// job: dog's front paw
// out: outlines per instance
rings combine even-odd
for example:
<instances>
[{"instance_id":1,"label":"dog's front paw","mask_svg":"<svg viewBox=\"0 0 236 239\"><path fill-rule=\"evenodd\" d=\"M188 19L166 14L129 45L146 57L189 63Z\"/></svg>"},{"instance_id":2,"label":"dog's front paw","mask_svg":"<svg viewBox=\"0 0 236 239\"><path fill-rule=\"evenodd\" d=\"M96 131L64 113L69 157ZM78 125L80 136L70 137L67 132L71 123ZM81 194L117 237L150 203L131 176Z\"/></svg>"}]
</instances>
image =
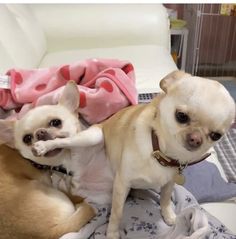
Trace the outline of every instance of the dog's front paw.
<instances>
[{"instance_id":1,"label":"dog's front paw","mask_svg":"<svg viewBox=\"0 0 236 239\"><path fill-rule=\"evenodd\" d=\"M119 232L117 231L107 231L107 233L106 238L111 239L119 239L120 237Z\"/></svg>"},{"instance_id":2,"label":"dog's front paw","mask_svg":"<svg viewBox=\"0 0 236 239\"><path fill-rule=\"evenodd\" d=\"M38 157L41 156L45 155L47 152L47 148L44 141L39 141L35 143L34 144L32 148L32 153L36 156Z\"/></svg>"},{"instance_id":3,"label":"dog's front paw","mask_svg":"<svg viewBox=\"0 0 236 239\"><path fill-rule=\"evenodd\" d=\"M163 218L166 223L166 224L170 226L175 224L176 220L176 215L172 209L165 209L167 210L162 210L162 214Z\"/></svg>"}]
</instances>

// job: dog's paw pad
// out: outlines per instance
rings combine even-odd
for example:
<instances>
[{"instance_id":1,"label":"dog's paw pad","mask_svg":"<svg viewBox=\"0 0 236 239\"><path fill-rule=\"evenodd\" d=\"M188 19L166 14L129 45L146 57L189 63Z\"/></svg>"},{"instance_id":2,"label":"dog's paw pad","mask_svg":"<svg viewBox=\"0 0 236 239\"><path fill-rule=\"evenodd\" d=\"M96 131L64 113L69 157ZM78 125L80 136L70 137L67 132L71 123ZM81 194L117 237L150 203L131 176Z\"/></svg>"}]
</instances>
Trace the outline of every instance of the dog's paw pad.
<instances>
[{"instance_id":1,"label":"dog's paw pad","mask_svg":"<svg viewBox=\"0 0 236 239\"><path fill-rule=\"evenodd\" d=\"M47 151L46 147L44 146L43 142L37 142L33 145L32 149L32 153L36 156L43 156Z\"/></svg>"}]
</instances>

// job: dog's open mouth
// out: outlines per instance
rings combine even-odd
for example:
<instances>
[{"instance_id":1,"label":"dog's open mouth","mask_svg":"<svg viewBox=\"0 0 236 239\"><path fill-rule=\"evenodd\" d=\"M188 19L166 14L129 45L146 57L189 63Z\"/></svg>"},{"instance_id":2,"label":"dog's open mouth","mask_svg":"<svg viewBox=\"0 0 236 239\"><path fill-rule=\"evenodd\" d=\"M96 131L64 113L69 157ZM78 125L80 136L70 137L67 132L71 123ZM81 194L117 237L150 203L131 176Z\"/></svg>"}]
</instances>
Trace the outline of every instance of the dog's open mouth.
<instances>
[{"instance_id":1,"label":"dog's open mouth","mask_svg":"<svg viewBox=\"0 0 236 239\"><path fill-rule=\"evenodd\" d=\"M45 153L38 151L33 145L32 150L32 152L34 156L39 157L54 157L56 156L63 151L63 148L58 148L52 149L48 151ZM61 132L58 134L53 134L55 135L50 134L46 131L44 132L45 136L45 137L38 140L44 141L45 143L49 140L53 140L57 138L64 138L68 137L68 133L66 132Z\"/></svg>"},{"instance_id":2,"label":"dog's open mouth","mask_svg":"<svg viewBox=\"0 0 236 239\"><path fill-rule=\"evenodd\" d=\"M49 151L43 156L48 157L53 157L59 154L62 150L62 148L58 148L54 149L50 151Z\"/></svg>"},{"instance_id":3,"label":"dog's open mouth","mask_svg":"<svg viewBox=\"0 0 236 239\"><path fill-rule=\"evenodd\" d=\"M44 154L44 157L53 157L59 154L64 149L60 148L56 148L56 149L51 150ZM64 132L59 134L54 138L52 139L59 138L66 138L68 135L68 133Z\"/></svg>"}]
</instances>

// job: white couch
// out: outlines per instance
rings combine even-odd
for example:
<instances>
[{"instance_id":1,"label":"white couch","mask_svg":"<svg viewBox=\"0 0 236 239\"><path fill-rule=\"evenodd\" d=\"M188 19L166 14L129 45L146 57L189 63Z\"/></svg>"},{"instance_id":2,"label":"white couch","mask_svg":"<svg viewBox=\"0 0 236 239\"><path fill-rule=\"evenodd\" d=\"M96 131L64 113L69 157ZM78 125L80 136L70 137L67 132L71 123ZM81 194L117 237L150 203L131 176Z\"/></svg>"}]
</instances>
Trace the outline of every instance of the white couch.
<instances>
[{"instance_id":1,"label":"white couch","mask_svg":"<svg viewBox=\"0 0 236 239\"><path fill-rule=\"evenodd\" d=\"M4 74L11 67L34 68L46 67L59 64L70 63L79 60L98 57L105 58L115 58L132 61L135 69L137 81L137 88L139 93L156 92L160 91L159 84L160 79L168 73L177 69L170 55L170 42L169 23L166 10L162 5L156 4L137 4L127 5L118 4L106 5L102 4L96 5L77 5L73 4L63 5L58 4L48 5L43 4L25 5L6 5L0 4L0 27L1 31L0 40L0 74ZM236 213L236 205L228 203L218 203L210 204L208 203L204 205L207 210L217 217L233 231L236 233L236 224L233 217ZM217 162L217 159L212 156L211 160Z\"/></svg>"},{"instance_id":2,"label":"white couch","mask_svg":"<svg viewBox=\"0 0 236 239\"><path fill-rule=\"evenodd\" d=\"M168 73L176 68L169 52L169 24L167 13L162 5L112 5L77 5L73 4L63 5L58 4L46 5L1 5L0 10L1 41L0 50L1 57L0 62L0 72L4 73L7 69L15 66L25 68L46 67L63 63L68 63L83 59L99 57L104 58L110 58L127 59L134 64L136 75L138 92L143 93L154 91L159 91L159 80Z\"/></svg>"}]
</instances>

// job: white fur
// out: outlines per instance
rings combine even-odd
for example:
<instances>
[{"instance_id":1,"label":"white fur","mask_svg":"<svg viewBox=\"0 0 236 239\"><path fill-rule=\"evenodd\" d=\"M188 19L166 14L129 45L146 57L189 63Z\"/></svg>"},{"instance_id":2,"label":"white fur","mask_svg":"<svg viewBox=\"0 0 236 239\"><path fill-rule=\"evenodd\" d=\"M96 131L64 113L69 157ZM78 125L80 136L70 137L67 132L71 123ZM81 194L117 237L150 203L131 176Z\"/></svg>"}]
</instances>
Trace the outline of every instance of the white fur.
<instances>
[{"instance_id":1,"label":"white fur","mask_svg":"<svg viewBox=\"0 0 236 239\"><path fill-rule=\"evenodd\" d=\"M113 175L110 164L105 155L104 146L103 136L101 128L97 127L92 127L87 130L81 131L79 135L82 137L74 136L74 137L44 141L35 142L34 147L40 156L41 153L42 155L48 151L59 147L68 148L70 149L70 153L63 159L63 163L69 171L73 171L74 175L72 179L72 185L70 189L69 189L73 195L79 195L85 198L89 202L103 204L111 203L111 199L113 179Z\"/></svg>"}]
</instances>

